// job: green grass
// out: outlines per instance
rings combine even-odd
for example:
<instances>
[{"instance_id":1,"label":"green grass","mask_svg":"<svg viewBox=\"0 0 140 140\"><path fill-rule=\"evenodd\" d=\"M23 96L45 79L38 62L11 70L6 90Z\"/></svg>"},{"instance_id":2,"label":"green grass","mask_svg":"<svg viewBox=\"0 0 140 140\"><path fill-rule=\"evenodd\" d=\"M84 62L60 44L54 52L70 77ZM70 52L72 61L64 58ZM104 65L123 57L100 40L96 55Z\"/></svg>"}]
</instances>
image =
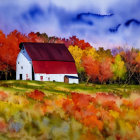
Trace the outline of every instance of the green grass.
<instances>
[{"instance_id":1,"label":"green grass","mask_svg":"<svg viewBox=\"0 0 140 140\"><path fill-rule=\"evenodd\" d=\"M75 92L87 94L93 94L99 92L107 92L117 94L120 96L122 96L126 97L130 95L130 93L140 93L140 86L138 85L102 85L95 85L91 84L85 85L85 83L77 84L70 84L55 82L50 82L32 81L23 81L9 80L7 81L0 81L0 90L5 91L12 93L20 94L21 95L25 93L25 92L29 92L36 89L40 90L44 92L49 95L52 95L57 94L55 95L62 94L66 94L64 95L71 93L71 92Z\"/></svg>"}]
</instances>

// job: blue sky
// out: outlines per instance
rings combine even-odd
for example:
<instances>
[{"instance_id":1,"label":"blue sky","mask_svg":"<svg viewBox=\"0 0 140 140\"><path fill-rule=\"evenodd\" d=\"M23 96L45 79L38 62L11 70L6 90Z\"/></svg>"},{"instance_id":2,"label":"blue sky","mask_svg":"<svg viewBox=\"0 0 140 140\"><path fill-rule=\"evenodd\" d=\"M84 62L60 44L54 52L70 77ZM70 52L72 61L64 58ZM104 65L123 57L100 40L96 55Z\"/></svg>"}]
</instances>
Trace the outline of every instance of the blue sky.
<instances>
[{"instance_id":1,"label":"blue sky","mask_svg":"<svg viewBox=\"0 0 140 140\"><path fill-rule=\"evenodd\" d=\"M64 37L67 38L70 36L75 35L81 39L90 42L93 46L97 47L99 46L103 46L107 48L115 47L121 45L125 47L132 46L140 49L140 0L0 0L0 29L7 34L13 30L16 29L23 33L28 33L32 31L37 32L42 32L40 33L46 32L50 36Z\"/></svg>"}]
</instances>

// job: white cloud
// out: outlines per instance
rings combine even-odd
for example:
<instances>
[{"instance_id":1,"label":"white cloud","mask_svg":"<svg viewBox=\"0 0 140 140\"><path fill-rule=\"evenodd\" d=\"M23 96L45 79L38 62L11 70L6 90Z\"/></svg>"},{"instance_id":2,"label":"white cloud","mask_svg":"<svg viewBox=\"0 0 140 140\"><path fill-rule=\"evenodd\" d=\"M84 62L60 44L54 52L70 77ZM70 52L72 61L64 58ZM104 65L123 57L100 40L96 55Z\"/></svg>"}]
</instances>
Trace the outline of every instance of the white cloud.
<instances>
[{"instance_id":1,"label":"white cloud","mask_svg":"<svg viewBox=\"0 0 140 140\"><path fill-rule=\"evenodd\" d=\"M15 29L16 29L24 33L27 33L31 31L38 32L38 31L42 33L45 32L49 35L54 35L60 37L68 37L76 34L79 38L84 39L88 41L96 46L100 46L100 45L108 47L115 45L127 44L128 43L133 46L140 48L140 43L139 39L140 35L140 26L131 24L129 27L125 27L125 22L130 19L136 19L140 21L140 13L139 4L140 4L139 0L98 0L57 0L4 0L0 0L0 27L6 34ZM81 13L85 13L89 12L97 14L107 14L114 13L115 15L111 17L103 18L91 17L93 16L83 17L85 22L81 22L73 21L74 18L76 18L77 14ZM109 33L109 28L115 28L118 24L122 24L121 25L118 32L114 33ZM43 11L43 15L38 13L34 15L34 11L30 11L34 6L38 6L39 10ZM86 24L87 20L93 22L93 26Z\"/></svg>"}]
</instances>

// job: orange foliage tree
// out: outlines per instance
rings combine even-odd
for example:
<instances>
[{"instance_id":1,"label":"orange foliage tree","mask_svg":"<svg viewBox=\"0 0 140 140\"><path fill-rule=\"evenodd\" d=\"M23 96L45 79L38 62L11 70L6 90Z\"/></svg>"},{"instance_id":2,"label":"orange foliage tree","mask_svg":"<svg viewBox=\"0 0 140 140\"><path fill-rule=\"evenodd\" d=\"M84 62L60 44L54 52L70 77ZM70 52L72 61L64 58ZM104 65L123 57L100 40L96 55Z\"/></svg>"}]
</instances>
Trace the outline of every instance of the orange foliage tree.
<instances>
[{"instance_id":1,"label":"orange foliage tree","mask_svg":"<svg viewBox=\"0 0 140 140\"><path fill-rule=\"evenodd\" d=\"M112 63L112 59L110 58L106 58L103 60L102 61L100 64L100 67L99 72L100 70L99 74L99 78L98 76L100 83L101 81L101 85L104 81L105 82L113 77L113 73L111 67Z\"/></svg>"},{"instance_id":2,"label":"orange foliage tree","mask_svg":"<svg viewBox=\"0 0 140 140\"><path fill-rule=\"evenodd\" d=\"M5 36L1 30L0 35L0 64L1 62L0 70L4 71L6 80L7 78L8 73L12 70L15 70L16 68L16 62L17 56L20 50L19 49L19 44L22 42L43 42L35 33L31 33L27 36L23 34L22 34L16 30L15 30L12 32L6 36Z\"/></svg>"},{"instance_id":3,"label":"orange foliage tree","mask_svg":"<svg viewBox=\"0 0 140 140\"><path fill-rule=\"evenodd\" d=\"M96 81L99 75L99 70L100 66L99 61L95 60L90 56L84 56L82 59L82 64L88 76L87 82L87 84L89 80L92 79L94 81Z\"/></svg>"},{"instance_id":4,"label":"orange foliage tree","mask_svg":"<svg viewBox=\"0 0 140 140\"><path fill-rule=\"evenodd\" d=\"M6 38L5 34L1 31L0 32L0 50L2 50L2 48L6 40ZM5 67L4 62L3 62L1 57L2 53L2 51L0 51L0 71L3 71Z\"/></svg>"},{"instance_id":5,"label":"orange foliage tree","mask_svg":"<svg viewBox=\"0 0 140 140\"><path fill-rule=\"evenodd\" d=\"M87 84L89 79L90 81L90 79L94 81L100 81L101 85L104 81L105 82L113 77L113 75L111 67L112 63L112 59L110 58L105 58L101 60L103 61L100 61L96 59L94 59L90 56L84 56L82 59L82 64L88 76Z\"/></svg>"}]
</instances>

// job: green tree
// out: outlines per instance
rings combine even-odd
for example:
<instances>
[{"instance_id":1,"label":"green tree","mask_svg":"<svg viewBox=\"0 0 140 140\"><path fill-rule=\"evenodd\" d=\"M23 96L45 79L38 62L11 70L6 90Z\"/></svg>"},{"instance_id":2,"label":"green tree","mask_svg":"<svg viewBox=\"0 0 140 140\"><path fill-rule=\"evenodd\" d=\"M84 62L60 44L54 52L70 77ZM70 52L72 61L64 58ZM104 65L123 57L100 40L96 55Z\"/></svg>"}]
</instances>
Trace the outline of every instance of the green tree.
<instances>
[{"instance_id":1,"label":"green tree","mask_svg":"<svg viewBox=\"0 0 140 140\"><path fill-rule=\"evenodd\" d=\"M126 68L125 64L120 55L119 54L115 57L115 61L112 65L112 70L114 75L113 78L115 80L119 80L119 84L121 79L124 80L125 79L126 71L127 71Z\"/></svg>"}]
</instances>

